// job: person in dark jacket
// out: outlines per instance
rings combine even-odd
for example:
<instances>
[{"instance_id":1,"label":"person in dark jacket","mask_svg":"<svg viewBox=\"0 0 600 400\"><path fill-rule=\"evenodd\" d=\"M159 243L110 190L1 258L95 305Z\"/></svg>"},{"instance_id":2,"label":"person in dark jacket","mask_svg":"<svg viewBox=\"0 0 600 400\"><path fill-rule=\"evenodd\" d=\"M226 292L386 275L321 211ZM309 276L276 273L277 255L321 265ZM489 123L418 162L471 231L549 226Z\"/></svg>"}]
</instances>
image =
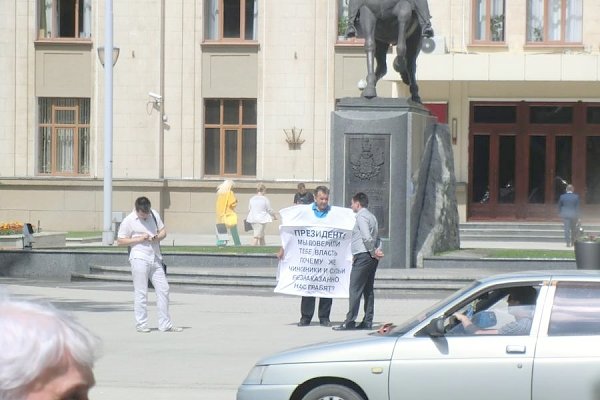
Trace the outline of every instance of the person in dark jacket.
<instances>
[{"instance_id":1,"label":"person in dark jacket","mask_svg":"<svg viewBox=\"0 0 600 400\"><path fill-rule=\"evenodd\" d=\"M564 236L567 247L572 247L573 243L576 238L577 224L579 217L579 196L574 191L574 186L570 184L566 188L566 193L561 195L558 202L559 214L563 220L564 228Z\"/></svg>"}]
</instances>

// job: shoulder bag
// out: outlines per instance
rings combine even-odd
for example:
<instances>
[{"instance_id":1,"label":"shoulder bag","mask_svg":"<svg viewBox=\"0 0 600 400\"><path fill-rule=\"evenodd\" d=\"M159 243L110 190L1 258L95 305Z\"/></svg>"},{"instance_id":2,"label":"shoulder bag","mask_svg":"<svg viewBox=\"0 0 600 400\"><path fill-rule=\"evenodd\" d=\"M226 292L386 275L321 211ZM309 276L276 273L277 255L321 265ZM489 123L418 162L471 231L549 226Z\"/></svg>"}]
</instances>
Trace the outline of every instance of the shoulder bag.
<instances>
[{"instance_id":1,"label":"shoulder bag","mask_svg":"<svg viewBox=\"0 0 600 400\"><path fill-rule=\"evenodd\" d=\"M157 236L159 230L156 217L155 216L153 211L151 209L150 211L154 220L155 224L157 228ZM162 267L166 276L167 273L167 264L163 261L165 260L161 260ZM160 240L159 242L159 250L160 248Z\"/></svg>"}]
</instances>

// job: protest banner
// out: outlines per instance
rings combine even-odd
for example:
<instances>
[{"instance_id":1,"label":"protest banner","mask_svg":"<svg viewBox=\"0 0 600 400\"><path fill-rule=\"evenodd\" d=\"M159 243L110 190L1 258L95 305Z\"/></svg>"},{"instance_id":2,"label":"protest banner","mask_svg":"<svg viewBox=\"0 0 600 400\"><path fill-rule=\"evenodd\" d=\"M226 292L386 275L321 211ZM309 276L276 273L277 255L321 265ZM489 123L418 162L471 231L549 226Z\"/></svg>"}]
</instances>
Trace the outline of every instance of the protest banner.
<instances>
[{"instance_id":1,"label":"protest banner","mask_svg":"<svg viewBox=\"0 0 600 400\"><path fill-rule=\"evenodd\" d=\"M351 242L352 232L355 222L355 216L351 209L333 206L324 218L319 218L315 216L311 205L300 205L280 210L281 219L280 232L284 252L284 256L280 261L278 269L278 283L274 292L293 295L333 298L348 298L350 274L352 265Z\"/></svg>"}]
</instances>

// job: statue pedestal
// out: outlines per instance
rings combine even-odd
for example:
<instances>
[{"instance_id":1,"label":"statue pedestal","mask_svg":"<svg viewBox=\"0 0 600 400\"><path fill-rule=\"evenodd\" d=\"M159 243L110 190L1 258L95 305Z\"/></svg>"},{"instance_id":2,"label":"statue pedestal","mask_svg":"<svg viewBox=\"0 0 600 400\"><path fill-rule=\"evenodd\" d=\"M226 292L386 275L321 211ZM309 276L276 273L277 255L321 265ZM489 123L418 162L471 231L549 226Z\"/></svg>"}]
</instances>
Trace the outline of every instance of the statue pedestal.
<instances>
[{"instance_id":1,"label":"statue pedestal","mask_svg":"<svg viewBox=\"0 0 600 400\"><path fill-rule=\"evenodd\" d=\"M369 209L378 219L385 257L379 264L381 268L407 268L416 266L416 254L415 247L418 225L419 212L415 212L418 189L419 170L426 144L434 129L437 120L423 106L403 99L389 98L374 98L369 100L361 98L342 98L332 116L331 204L349 207L352 195L358 192L365 192L369 199Z\"/></svg>"}]
</instances>

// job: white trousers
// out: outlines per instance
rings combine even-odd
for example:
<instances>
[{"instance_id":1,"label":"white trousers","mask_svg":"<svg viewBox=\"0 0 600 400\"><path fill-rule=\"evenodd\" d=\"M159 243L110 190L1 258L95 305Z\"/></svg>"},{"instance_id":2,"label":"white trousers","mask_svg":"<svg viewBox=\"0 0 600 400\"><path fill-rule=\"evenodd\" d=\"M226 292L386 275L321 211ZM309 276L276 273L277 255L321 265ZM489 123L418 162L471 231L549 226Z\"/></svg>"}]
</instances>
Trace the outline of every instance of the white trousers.
<instances>
[{"instance_id":1,"label":"white trousers","mask_svg":"<svg viewBox=\"0 0 600 400\"><path fill-rule=\"evenodd\" d=\"M147 307L148 289L148 279L152 282L157 298L158 320L158 328L163 331L173 327L169 313L169 286L163 269L160 261L157 257L153 262L135 258L130 260L132 271L134 290L134 311L137 327L147 327L148 317Z\"/></svg>"}]
</instances>

